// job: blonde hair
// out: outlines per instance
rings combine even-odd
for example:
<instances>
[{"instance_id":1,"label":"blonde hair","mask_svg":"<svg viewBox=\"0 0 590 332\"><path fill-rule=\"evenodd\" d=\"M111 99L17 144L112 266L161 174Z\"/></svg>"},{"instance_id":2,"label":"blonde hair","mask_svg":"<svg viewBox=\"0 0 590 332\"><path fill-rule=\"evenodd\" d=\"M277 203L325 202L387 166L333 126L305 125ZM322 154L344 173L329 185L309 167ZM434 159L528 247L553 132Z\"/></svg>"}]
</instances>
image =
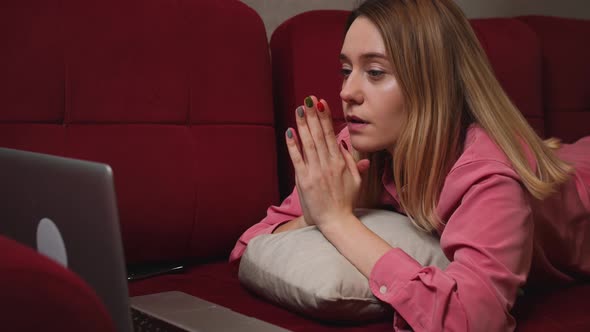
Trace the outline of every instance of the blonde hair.
<instances>
[{"instance_id":1,"label":"blonde hair","mask_svg":"<svg viewBox=\"0 0 590 332\"><path fill-rule=\"evenodd\" d=\"M466 129L472 123L476 123L485 130L507 157L529 193L536 199L544 199L554 192L556 186L568 180L571 167L556 157L552 150L560 146L557 140L542 141L508 97L495 77L485 54L466 17L452 0L368 0L361 4L350 16L346 26L346 32L358 16L366 17L378 27L403 94L407 116L405 125L397 140L393 157L393 175L402 207L418 228L430 232L441 227L442 222L436 212L436 208L445 178L462 151ZM367 158L371 160L371 166L361 191L361 204L365 206L376 206L382 192L379 174L382 170L385 153L381 151L363 155L356 153L356 158ZM522 144L527 146L537 163L537 170L531 170Z\"/></svg>"}]
</instances>

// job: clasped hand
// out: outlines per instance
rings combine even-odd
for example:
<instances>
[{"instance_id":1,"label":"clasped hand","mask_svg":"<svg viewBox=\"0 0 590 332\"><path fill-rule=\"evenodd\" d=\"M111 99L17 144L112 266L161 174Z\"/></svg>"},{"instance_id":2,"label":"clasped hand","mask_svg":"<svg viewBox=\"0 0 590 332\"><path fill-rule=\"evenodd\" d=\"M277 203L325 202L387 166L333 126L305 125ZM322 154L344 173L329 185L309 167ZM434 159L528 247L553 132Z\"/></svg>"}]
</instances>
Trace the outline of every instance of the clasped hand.
<instances>
[{"instance_id":1,"label":"clasped hand","mask_svg":"<svg viewBox=\"0 0 590 332\"><path fill-rule=\"evenodd\" d=\"M304 106L300 106L296 111L297 134L291 127L286 131L286 140L289 154L295 170L295 179L305 221L309 225L316 225L320 230L348 217L352 214L359 196L362 178L360 174L368 168L368 160L362 160L357 163L348 149L345 142L338 144L334 131L330 110L325 100L318 101L315 97L306 97Z\"/></svg>"}]
</instances>

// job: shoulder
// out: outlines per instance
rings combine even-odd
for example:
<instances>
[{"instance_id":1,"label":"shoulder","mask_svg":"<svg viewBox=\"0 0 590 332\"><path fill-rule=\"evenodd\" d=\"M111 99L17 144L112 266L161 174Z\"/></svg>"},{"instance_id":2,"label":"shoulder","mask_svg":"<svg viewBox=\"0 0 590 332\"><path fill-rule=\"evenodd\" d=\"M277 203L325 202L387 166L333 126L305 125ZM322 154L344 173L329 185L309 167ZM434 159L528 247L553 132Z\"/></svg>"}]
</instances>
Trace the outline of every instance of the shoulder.
<instances>
[{"instance_id":1,"label":"shoulder","mask_svg":"<svg viewBox=\"0 0 590 332\"><path fill-rule=\"evenodd\" d=\"M496 174L519 178L512 164L504 152L494 141L483 128L477 125L471 125L467 131L464 143L463 151L449 172L448 176L452 178L458 176L463 176L471 174L470 178L480 178Z\"/></svg>"},{"instance_id":2,"label":"shoulder","mask_svg":"<svg viewBox=\"0 0 590 332\"><path fill-rule=\"evenodd\" d=\"M503 151L498 146L488 134L486 131L477 125L472 125L468 128L464 143L463 151L459 158L452 167L451 172L459 168L464 167L472 163L497 163L509 168L512 168L509 160Z\"/></svg>"},{"instance_id":3,"label":"shoulder","mask_svg":"<svg viewBox=\"0 0 590 332\"><path fill-rule=\"evenodd\" d=\"M492 180L496 181L500 179L502 183L511 182L515 185L520 187L522 184L520 177L511 164L504 152L500 149L486 132L478 126L471 126L468 131L465 139L464 148L462 153L449 172L444 182L439 202L444 206L450 208L457 205L471 189L480 184ZM505 190L500 186L495 186L500 190ZM492 194L489 190L487 194Z\"/></svg>"},{"instance_id":4,"label":"shoulder","mask_svg":"<svg viewBox=\"0 0 590 332\"><path fill-rule=\"evenodd\" d=\"M468 129L465 139L462 153L451 169L449 175L456 173L461 173L460 170L484 168L484 170L497 171L504 173L508 172L518 178L512 163L503 150L499 147L485 130L477 125L471 125ZM537 162L533 152L525 140L521 139L517 145L522 149L530 169L536 172L537 168Z\"/></svg>"},{"instance_id":5,"label":"shoulder","mask_svg":"<svg viewBox=\"0 0 590 332\"><path fill-rule=\"evenodd\" d=\"M504 152L494 141L485 130L475 124L469 127L465 138L463 150L461 154L450 170L447 177L452 179L458 177L471 179L474 183L478 179L484 178L493 175L503 175L515 178L516 180L520 179L511 162ZM534 168L534 162L530 159L529 161ZM524 147L528 155L528 148Z\"/></svg>"}]
</instances>

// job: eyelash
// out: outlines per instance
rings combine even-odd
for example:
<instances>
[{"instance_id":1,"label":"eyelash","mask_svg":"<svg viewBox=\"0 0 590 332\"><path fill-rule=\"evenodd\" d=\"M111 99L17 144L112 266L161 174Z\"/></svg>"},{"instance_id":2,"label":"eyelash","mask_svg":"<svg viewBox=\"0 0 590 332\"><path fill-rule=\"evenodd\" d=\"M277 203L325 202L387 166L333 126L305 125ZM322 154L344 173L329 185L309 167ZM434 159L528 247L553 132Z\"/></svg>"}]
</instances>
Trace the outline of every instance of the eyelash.
<instances>
[{"instance_id":1,"label":"eyelash","mask_svg":"<svg viewBox=\"0 0 590 332\"><path fill-rule=\"evenodd\" d=\"M368 70L367 72L371 79L378 79L384 75L385 73L384 71L378 70ZM352 71L351 69L343 68L341 70L341 74L345 79L350 75Z\"/></svg>"},{"instance_id":2,"label":"eyelash","mask_svg":"<svg viewBox=\"0 0 590 332\"><path fill-rule=\"evenodd\" d=\"M383 71L377 70L369 70L367 72L371 78L377 78L381 77L384 73Z\"/></svg>"}]
</instances>

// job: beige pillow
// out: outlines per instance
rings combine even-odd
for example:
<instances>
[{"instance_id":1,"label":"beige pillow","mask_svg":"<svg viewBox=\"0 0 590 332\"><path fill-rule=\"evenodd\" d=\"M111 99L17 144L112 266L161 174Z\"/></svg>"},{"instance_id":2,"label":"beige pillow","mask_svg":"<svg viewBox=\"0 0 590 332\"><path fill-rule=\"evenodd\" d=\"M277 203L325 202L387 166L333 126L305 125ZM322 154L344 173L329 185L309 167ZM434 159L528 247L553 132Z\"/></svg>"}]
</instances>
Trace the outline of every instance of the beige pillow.
<instances>
[{"instance_id":1,"label":"beige pillow","mask_svg":"<svg viewBox=\"0 0 590 332\"><path fill-rule=\"evenodd\" d=\"M368 321L384 317L391 311L390 307L377 299L370 290L367 278L358 271L322 234L314 225L297 230L275 234L261 235L251 240L241 260L239 271L239 279L246 288L274 303L299 313L319 319L333 321ZM407 217L391 211L381 210L357 209L355 213L362 223L391 245L400 248L424 266L437 266L443 269L450 263L441 250L438 238L420 231L414 226Z\"/></svg>"}]
</instances>

